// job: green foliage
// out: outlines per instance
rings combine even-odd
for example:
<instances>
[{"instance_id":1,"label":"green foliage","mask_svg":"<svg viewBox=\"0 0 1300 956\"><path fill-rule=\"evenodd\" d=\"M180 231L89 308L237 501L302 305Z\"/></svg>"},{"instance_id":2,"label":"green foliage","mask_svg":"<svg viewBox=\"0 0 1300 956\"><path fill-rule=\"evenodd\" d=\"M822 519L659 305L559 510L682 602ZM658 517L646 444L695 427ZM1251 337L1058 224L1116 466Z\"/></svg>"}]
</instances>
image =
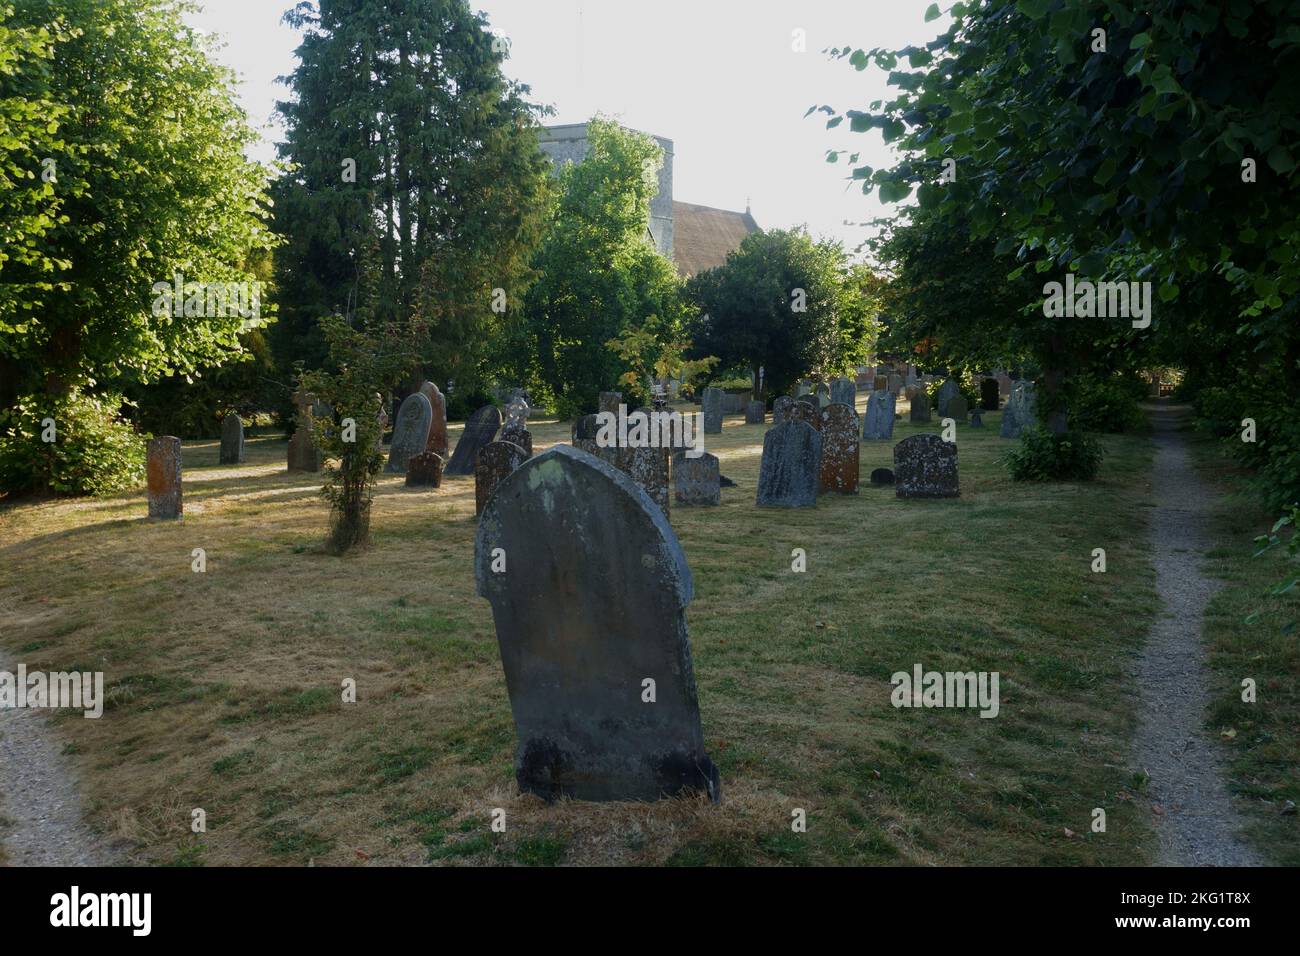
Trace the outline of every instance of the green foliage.
<instances>
[{"instance_id":1,"label":"green foliage","mask_svg":"<svg viewBox=\"0 0 1300 956\"><path fill-rule=\"evenodd\" d=\"M680 340L685 311L680 280L673 265L647 239L651 200L658 188L657 171L662 162L662 151L651 137L623 128L610 121L595 117L587 126L589 154L583 161L564 166L559 175L559 199L533 267L540 276L526 294L523 317L510 342L514 361L505 364L505 373L524 383L565 417L593 410L600 391L615 389L627 368L619 354L606 344L637 329L652 336L664 351Z\"/></svg>"},{"instance_id":2,"label":"green foliage","mask_svg":"<svg viewBox=\"0 0 1300 956\"><path fill-rule=\"evenodd\" d=\"M629 329L624 335L606 342L608 348L615 352L628 369L619 379L620 388L629 407L649 405L650 397L646 390L646 382L653 380L680 379L684 385L691 385L697 379L708 374L718 361L712 356L697 360L688 360L683 357L691 348L691 342L682 340L665 341L648 325Z\"/></svg>"},{"instance_id":3,"label":"green foliage","mask_svg":"<svg viewBox=\"0 0 1300 956\"><path fill-rule=\"evenodd\" d=\"M145 477L145 448L140 436L116 414L123 397L112 393L93 395L75 391L55 398L47 395L23 396L0 414L0 489L12 493L34 492L67 495L105 495L135 486ZM54 422L53 442L43 441L49 419Z\"/></svg>"},{"instance_id":4,"label":"green foliage","mask_svg":"<svg viewBox=\"0 0 1300 956\"><path fill-rule=\"evenodd\" d=\"M1095 433L1121 433L1142 431L1148 422L1138 402L1147 394L1148 385L1136 376L1083 375L1070 380L1066 387L1071 420L1076 426Z\"/></svg>"},{"instance_id":5,"label":"green foliage","mask_svg":"<svg viewBox=\"0 0 1300 956\"><path fill-rule=\"evenodd\" d=\"M1254 541L1261 546L1253 556L1257 558L1280 547L1284 547L1288 560L1294 562L1300 559L1300 533L1295 532L1300 526L1300 504L1292 503L1286 510L1285 514L1275 522L1268 534L1257 537ZM1271 587L1267 593L1271 596L1278 597L1295 593L1300 581L1300 569ZM1289 634L1295 630L1298 622L1293 619L1282 626L1282 632ZM1254 623L1259 617L1261 612L1257 611L1246 618L1246 623ZM1284 544L1279 532L1290 527L1290 533Z\"/></svg>"},{"instance_id":6,"label":"green foliage","mask_svg":"<svg viewBox=\"0 0 1300 956\"><path fill-rule=\"evenodd\" d=\"M851 267L840 244L829 241L815 242L805 230L799 229L750 233L720 267L700 273L688 282L687 293L700 312L688 327L694 344L692 356L717 356L721 370L748 368L756 386L760 366L764 369L765 390L770 394L784 394L800 379L807 376L827 380L865 361L875 342L879 280L863 266Z\"/></svg>"},{"instance_id":7,"label":"green foliage","mask_svg":"<svg viewBox=\"0 0 1300 956\"><path fill-rule=\"evenodd\" d=\"M267 322L264 318L235 315L155 314L155 284L182 274L184 283L252 282L246 265L253 253L274 243L264 223L266 171L244 157L254 136L233 92L233 75L210 58L209 42L182 22L185 5L175 0L22 0L6 27L50 35L38 62L24 64L21 83L55 104L46 128L59 142L40 137L19 149L51 152L58 176L43 211L57 221L45 228L27 229L21 253L3 264L8 296L0 306L0 376L17 395L45 390L57 395L93 382L147 382L217 364L240 351L240 335ZM33 153L25 161L29 172L41 157Z\"/></svg>"},{"instance_id":8,"label":"green foliage","mask_svg":"<svg viewBox=\"0 0 1300 956\"><path fill-rule=\"evenodd\" d=\"M1090 481L1096 477L1104 453L1100 441L1081 431L1073 430L1060 434L1051 433L1039 426L1025 428L1022 432L1019 446L1008 453L1006 460L1012 479L1019 481Z\"/></svg>"},{"instance_id":9,"label":"green foliage","mask_svg":"<svg viewBox=\"0 0 1300 956\"><path fill-rule=\"evenodd\" d=\"M291 169L275 186L277 225L287 244L275 260L284 309L271 343L284 378L298 361L313 369L328 364L328 347L319 318L354 311L358 266L375 224L381 229L375 255L382 280L372 311L380 322L422 319L416 359L424 377L470 389L481 386L485 365L532 276L527 266L540 235L549 187L546 161L537 144L537 109L523 100L528 91L503 77L504 51L495 50L486 19L463 0L352 0L345 2L300 3L284 17L303 34L298 65L288 82L295 98L278 105L287 129L280 153ZM509 308L504 315L492 310L494 288L505 291Z\"/></svg>"}]
</instances>

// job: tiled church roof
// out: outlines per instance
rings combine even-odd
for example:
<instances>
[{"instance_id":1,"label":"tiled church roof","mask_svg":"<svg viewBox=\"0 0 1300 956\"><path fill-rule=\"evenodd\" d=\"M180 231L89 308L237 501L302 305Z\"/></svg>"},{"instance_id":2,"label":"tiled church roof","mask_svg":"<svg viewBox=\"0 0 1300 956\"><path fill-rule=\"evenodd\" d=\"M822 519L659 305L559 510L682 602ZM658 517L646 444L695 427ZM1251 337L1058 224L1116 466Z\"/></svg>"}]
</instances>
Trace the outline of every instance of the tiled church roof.
<instances>
[{"instance_id":1,"label":"tiled church roof","mask_svg":"<svg viewBox=\"0 0 1300 956\"><path fill-rule=\"evenodd\" d=\"M674 224L673 255L679 274L689 276L723 264L728 253L734 251L748 234L758 231L759 227L748 210L742 213L682 202L674 200L672 204Z\"/></svg>"}]
</instances>

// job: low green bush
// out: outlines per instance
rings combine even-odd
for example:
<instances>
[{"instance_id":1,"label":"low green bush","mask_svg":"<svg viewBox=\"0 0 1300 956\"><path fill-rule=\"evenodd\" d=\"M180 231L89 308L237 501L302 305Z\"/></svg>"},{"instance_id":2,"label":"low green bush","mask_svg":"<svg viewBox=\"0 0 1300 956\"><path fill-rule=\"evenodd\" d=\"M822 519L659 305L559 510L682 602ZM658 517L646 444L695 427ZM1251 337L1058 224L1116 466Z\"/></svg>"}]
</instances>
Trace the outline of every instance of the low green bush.
<instances>
[{"instance_id":1,"label":"low green bush","mask_svg":"<svg viewBox=\"0 0 1300 956\"><path fill-rule=\"evenodd\" d=\"M1024 428L1021 434L1019 447L1010 451L1005 460L1013 479L1019 481L1088 481L1096 477L1103 455L1101 444L1096 438L1076 429L1057 435L1039 426Z\"/></svg>"},{"instance_id":2,"label":"low green bush","mask_svg":"<svg viewBox=\"0 0 1300 956\"><path fill-rule=\"evenodd\" d=\"M145 440L117 414L124 399L117 393L87 394L76 391L58 398L42 395L23 396L12 408L0 413L0 491L10 494L47 493L73 496L108 494L139 485L145 476Z\"/></svg>"}]
</instances>

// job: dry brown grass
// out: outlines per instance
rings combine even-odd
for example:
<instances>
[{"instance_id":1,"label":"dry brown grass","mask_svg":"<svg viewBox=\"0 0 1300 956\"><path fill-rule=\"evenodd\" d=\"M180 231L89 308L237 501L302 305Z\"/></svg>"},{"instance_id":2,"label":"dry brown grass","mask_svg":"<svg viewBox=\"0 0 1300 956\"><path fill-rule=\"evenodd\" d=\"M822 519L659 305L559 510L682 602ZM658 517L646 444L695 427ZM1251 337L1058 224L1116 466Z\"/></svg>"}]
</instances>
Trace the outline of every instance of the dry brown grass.
<instances>
[{"instance_id":1,"label":"dry brown grass","mask_svg":"<svg viewBox=\"0 0 1300 956\"><path fill-rule=\"evenodd\" d=\"M763 430L732 417L710 447L739 484L717 509L675 509L672 518L695 576L697 595L689 613L707 748L722 769L723 804L682 799L650 804L545 803L516 794L512 772L513 728L488 605L473 587L473 480L448 479L439 490L406 491L400 477L382 476L373 508L373 549L341 560L318 553L328 516L312 476L285 474L283 441L251 439L248 465L219 467L215 442L185 443L185 519L176 523L149 523L142 492L105 499L20 504L0 513L0 642L33 669L103 669L113 694L103 720L60 717L55 728L72 745L95 824L132 842L140 862L194 864L638 863L1139 863L1147 859L1148 821L1133 805L1127 755L1132 723L1131 660L1153 608L1143 518L1148 445L1140 438L1112 438L1102 481L1089 486L1015 486L998 463L997 415L987 429L961 433L962 499L907 503L864 483L871 468L889 463L892 443L862 444L863 492L800 512L759 510L752 505ZM917 661L929 668L1001 671L1002 716L984 721L971 712L894 710L888 675ZM534 424L536 450L569 437L567 424ZM1093 546L1107 547L1111 573L1092 576L1087 563ZM1109 810L1109 834L1084 836L1094 806ZM795 836L788 825L795 807L809 811L809 833ZM808 550L808 574L790 573L791 548ZM190 809L207 811L208 833L189 833ZM341 704L340 682L357 680L360 702ZM207 551L207 574L189 570L196 546ZM492 809L506 810L506 833L489 831Z\"/></svg>"}]
</instances>

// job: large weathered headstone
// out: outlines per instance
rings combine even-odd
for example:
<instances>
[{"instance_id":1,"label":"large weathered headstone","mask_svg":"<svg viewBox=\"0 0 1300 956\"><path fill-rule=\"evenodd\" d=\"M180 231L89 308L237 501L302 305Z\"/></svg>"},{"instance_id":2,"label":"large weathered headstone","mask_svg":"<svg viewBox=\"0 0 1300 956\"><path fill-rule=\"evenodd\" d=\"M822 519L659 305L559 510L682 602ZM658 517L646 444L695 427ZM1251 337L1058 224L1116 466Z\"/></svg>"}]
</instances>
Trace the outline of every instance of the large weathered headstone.
<instances>
[{"instance_id":1,"label":"large weathered headstone","mask_svg":"<svg viewBox=\"0 0 1300 956\"><path fill-rule=\"evenodd\" d=\"M474 473L476 457L480 450L495 439L502 422L500 410L494 405L486 405L479 409L468 419L451 459L444 469L444 476L468 476Z\"/></svg>"},{"instance_id":2,"label":"large weathered headstone","mask_svg":"<svg viewBox=\"0 0 1300 956\"><path fill-rule=\"evenodd\" d=\"M300 391L295 394L295 404L298 410L295 429L288 446L288 471L318 472L321 466L319 450L316 445L314 431L313 399L310 395Z\"/></svg>"},{"instance_id":3,"label":"large weathered headstone","mask_svg":"<svg viewBox=\"0 0 1300 956\"><path fill-rule=\"evenodd\" d=\"M790 419L791 409L795 403L795 399L789 396L778 396L774 401L773 410L773 424L779 424Z\"/></svg>"},{"instance_id":4,"label":"large weathered headstone","mask_svg":"<svg viewBox=\"0 0 1300 956\"><path fill-rule=\"evenodd\" d=\"M551 800L560 797L587 800L652 800L694 789L720 800L719 774L704 748L685 611L693 595L692 576L667 516L625 475L595 457L558 445L525 463L500 483L478 522L475 565L478 594L490 601L517 735L515 769L519 790Z\"/></svg>"},{"instance_id":5,"label":"large weathered headstone","mask_svg":"<svg viewBox=\"0 0 1300 956\"><path fill-rule=\"evenodd\" d=\"M953 419L960 424L966 424L969 413L968 404L964 396L960 394L951 398L948 403L946 416Z\"/></svg>"},{"instance_id":6,"label":"large weathered headstone","mask_svg":"<svg viewBox=\"0 0 1300 956\"><path fill-rule=\"evenodd\" d=\"M951 417L948 408L950 401L961 394L959 385L953 378L947 378L937 391L935 398L935 404L940 417Z\"/></svg>"},{"instance_id":7,"label":"large weathered headstone","mask_svg":"<svg viewBox=\"0 0 1300 956\"><path fill-rule=\"evenodd\" d=\"M147 474L148 514L150 518L167 519L180 519L183 513L181 440L168 435L151 439L147 448Z\"/></svg>"},{"instance_id":8,"label":"large weathered headstone","mask_svg":"<svg viewBox=\"0 0 1300 956\"><path fill-rule=\"evenodd\" d=\"M867 409L864 418L863 438L869 440L887 440L892 438L896 412L897 397L885 391L869 393Z\"/></svg>"},{"instance_id":9,"label":"large weathered headstone","mask_svg":"<svg viewBox=\"0 0 1300 956\"><path fill-rule=\"evenodd\" d=\"M475 470L475 487L476 515L481 515L490 497L500 483L511 474L530 457L523 448L513 442L498 440L489 443L478 452Z\"/></svg>"},{"instance_id":10,"label":"large weathered headstone","mask_svg":"<svg viewBox=\"0 0 1300 956\"><path fill-rule=\"evenodd\" d=\"M414 392L402 402L395 425L387 463L384 469L385 473L405 474L410 457L423 453L427 448L432 417L432 405L423 392Z\"/></svg>"},{"instance_id":11,"label":"large weathered headstone","mask_svg":"<svg viewBox=\"0 0 1300 956\"><path fill-rule=\"evenodd\" d=\"M832 382L830 392L830 399L832 403L846 404L850 409L855 409L857 387L852 379L845 377L839 377Z\"/></svg>"},{"instance_id":12,"label":"large weathered headstone","mask_svg":"<svg viewBox=\"0 0 1300 956\"><path fill-rule=\"evenodd\" d=\"M225 416L222 423L219 459L219 464L242 464L245 460L245 452L244 429L242 421L238 414L231 412Z\"/></svg>"},{"instance_id":13,"label":"large weathered headstone","mask_svg":"<svg viewBox=\"0 0 1300 956\"><path fill-rule=\"evenodd\" d=\"M441 456L433 452L424 452L413 456L408 459L405 487L440 487L445 462Z\"/></svg>"},{"instance_id":14,"label":"large weathered headstone","mask_svg":"<svg viewBox=\"0 0 1300 956\"><path fill-rule=\"evenodd\" d=\"M770 429L765 433L756 500L757 506L778 507L814 507L816 502L822 452L822 436L806 421L790 420Z\"/></svg>"},{"instance_id":15,"label":"large weathered headstone","mask_svg":"<svg viewBox=\"0 0 1300 956\"><path fill-rule=\"evenodd\" d=\"M766 407L764 402L755 400L746 404L745 415L746 424L764 424L766 416Z\"/></svg>"},{"instance_id":16,"label":"large weathered headstone","mask_svg":"<svg viewBox=\"0 0 1300 956\"><path fill-rule=\"evenodd\" d=\"M721 481L719 461L716 456L706 453L697 458L687 457L685 451L678 451L672 457L672 477L675 501L680 505L693 506L719 505L721 501L720 489Z\"/></svg>"},{"instance_id":17,"label":"large weathered headstone","mask_svg":"<svg viewBox=\"0 0 1300 956\"><path fill-rule=\"evenodd\" d=\"M923 392L919 393L911 400L909 417L911 422L916 423L928 423L931 419L929 397Z\"/></svg>"},{"instance_id":18,"label":"large weathered headstone","mask_svg":"<svg viewBox=\"0 0 1300 956\"><path fill-rule=\"evenodd\" d=\"M1000 404L999 382L993 378L986 378L981 381L981 395L980 406L983 411L997 411Z\"/></svg>"},{"instance_id":19,"label":"large weathered headstone","mask_svg":"<svg viewBox=\"0 0 1300 956\"><path fill-rule=\"evenodd\" d=\"M445 397L433 382L425 381L421 386L420 391L429 400L432 414L426 451L434 452L446 460L449 449Z\"/></svg>"},{"instance_id":20,"label":"large weathered headstone","mask_svg":"<svg viewBox=\"0 0 1300 956\"><path fill-rule=\"evenodd\" d=\"M893 451L896 494L897 498L943 498L959 496L957 445L932 434L921 434L909 437L896 445Z\"/></svg>"},{"instance_id":21,"label":"large weathered headstone","mask_svg":"<svg viewBox=\"0 0 1300 956\"><path fill-rule=\"evenodd\" d=\"M630 447L620 450L619 463L621 468L667 516L670 510L669 472L672 449L661 447Z\"/></svg>"},{"instance_id":22,"label":"large weathered headstone","mask_svg":"<svg viewBox=\"0 0 1300 956\"><path fill-rule=\"evenodd\" d=\"M702 404L705 434L720 434L722 430L723 414L723 390L715 387L709 387L704 390Z\"/></svg>"},{"instance_id":23,"label":"large weathered headstone","mask_svg":"<svg viewBox=\"0 0 1300 956\"><path fill-rule=\"evenodd\" d=\"M821 411L821 462L819 474L819 490L843 494L857 494L859 482L859 451L858 418L851 407L842 403L831 403Z\"/></svg>"},{"instance_id":24,"label":"large weathered headstone","mask_svg":"<svg viewBox=\"0 0 1300 956\"><path fill-rule=\"evenodd\" d=\"M529 457L533 455L532 438L531 432L527 428L527 420L530 410L529 405L522 395L516 395L511 399L507 409L505 421L498 440L511 442L524 449Z\"/></svg>"}]
</instances>

